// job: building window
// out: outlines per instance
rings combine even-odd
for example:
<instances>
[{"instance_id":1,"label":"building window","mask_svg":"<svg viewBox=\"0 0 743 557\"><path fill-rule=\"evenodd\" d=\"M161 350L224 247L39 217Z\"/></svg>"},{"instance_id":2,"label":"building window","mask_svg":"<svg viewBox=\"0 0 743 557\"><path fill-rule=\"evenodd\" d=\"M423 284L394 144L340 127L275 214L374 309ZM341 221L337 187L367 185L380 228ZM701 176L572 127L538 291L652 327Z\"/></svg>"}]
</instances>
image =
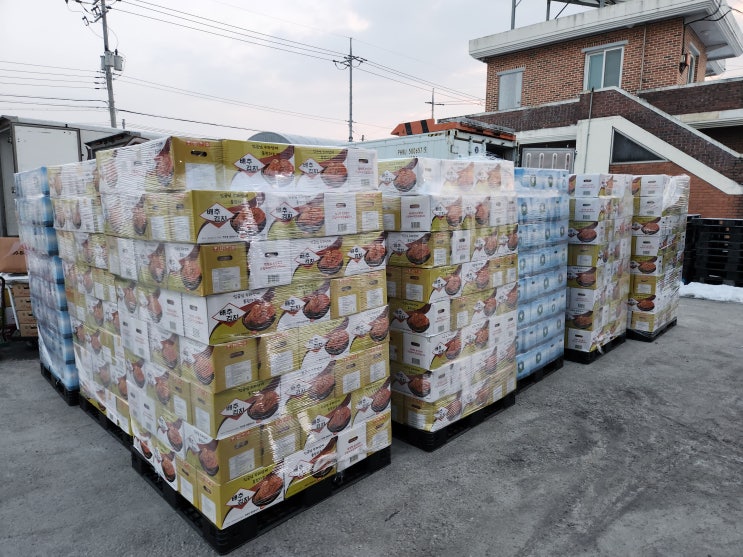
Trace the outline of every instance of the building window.
<instances>
[{"instance_id":1,"label":"building window","mask_svg":"<svg viewBox=\"0 0 743 557\"><path fill-rule=\"evenodd\" d=\"M667 160L651 151L614 129L612 143L611 164L624 163L657 162Z\"/></svg>"},{"instance_id":2,"label":"building window","mask_svg":"<svg viewBox=\"0 0 743 557\"><path fill-rule=\"evenodd\" d=\"M522 85L524 68L506 71L498 73L499 83L498 92L498 110L504 110L521 107Z\"/></svg>"},{"instance_id":3,"label":"building window","mask_svg":"<svg viewBox=\"0 0 743 557\"><path fill-rule=\"evenodd\" d=\"M613 86L620 87L621 83L621 74L623 54L623 42L610 45L604 45L603 47L584 49L586 56L584 86L584 90L599 89Z\"/></svg>"}]
</instances>

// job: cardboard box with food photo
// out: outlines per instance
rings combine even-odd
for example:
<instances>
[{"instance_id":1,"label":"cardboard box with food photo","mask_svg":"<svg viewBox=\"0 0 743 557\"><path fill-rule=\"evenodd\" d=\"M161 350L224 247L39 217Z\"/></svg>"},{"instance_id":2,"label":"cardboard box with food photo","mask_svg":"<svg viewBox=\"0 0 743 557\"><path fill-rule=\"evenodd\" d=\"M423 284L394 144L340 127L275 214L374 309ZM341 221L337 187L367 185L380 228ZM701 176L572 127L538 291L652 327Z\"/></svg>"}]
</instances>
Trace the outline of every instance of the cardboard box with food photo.
<instances>
[{"instance_id":1,"label":"cardboard box with food photo","mask_svg":"<svg viewBox=\"0 0 743 557\"><path fill-rule=\"evenodd\" d=\"M373 232L355 235L290 240L275 240L252 243L249 252L250 280L250 288L254 289L287 284L321 278L331 278L368 273L385 267L386 246L384 233Z\"/></svg>"},{"instance_id":2,"label":"cardboard box with food photo","mask_svg":"<svg viewBox=\"0 0 743 557\"><path fill-rule=\"evenodd\" d=\"M285 490L284 497L289 498L335 474L337 470L337 463L338 455L337 451L338 437L319 439L308 442L302 450L286 457L284 461L285 483Z\"/></svg>"},{"instance_id":3,"label":"cardboard box with food photo","mask_svg":"<svg viewBox=\"0 0 743 557\"><path fill-rule=\"evenodd\" d=\"M305 447L314 445L319 442L323 442L335 437L342 431L350 427L353 412L351 406L352 396L349 392L346 396L330 398L301 410L296 414L306 440Z\"/></svg>"},{"instance_id":4,"label":"cardboard box with food photo","mask_svg":"<svg viewBox=\"0 0 743 557\"><path fill-rule=\"evenodd\" d=\"M263 463L267 466L284 460L287 456L300 450L305 445L305 440L298 420L296 415L286 413L271 422L260 427L261 437L261 444L263 456Z\"/></svg>"},{"instance_id":5,"label":"cardboard box with food photo","mask_svg":"<svg viewBox=\"0 0 743 557\"><path fill-rule=\"evenodd\" d=\"M432 432L442 429L462 418L463 404L460 391L432 402L427 402L409 397L405 397L405 410L406 424L416 429Z\"/></svg>"},{"instance_id":6,"label":"cardboard box with food photo","mask_svg":"<svg viewBox=\"0 0 743 557\"><path fill-rule=\"evenodd\" d=\"M191 393L195 427L213 437L221 439L271 421L284 414L280 378L256 381L216 393L192 382Z\"/></svg>"},{"instance_id":7,"label":"cardboard box with food photo","mask_svg":"<svg viewBox=\"0 0 743 557\"><path fill-rule=\"evenodd\" d=\"M393 391L425 401L432 402L457 392L462 388L461 362L457 360L449 363L435 370L423 370L415 366L393 362L390 369L391 377L391 387Z\"/></svg>"},{"instance_id":8,"label":"cardboard box with food photo","mask_svg":"<svg viewBox=\"0 0 743 557\"><path fill-rule=\"evenodd\" d=\"M192 189L223 189L222 154L222 141L184 137L167 137L139 144L100 151L96 155L97 168L100 179L100 193L124 191L148 192L173 191Z\"/></svg>"},{"instance_id":9,"label":"cardboard box with food photo","mask_svg":"<svg viewBox=\"0 0 743 557\"><path fill-rule=\"evenodd\" d=\"M248 277L247 244L241 242L204 245L182 244L165 244L165 253L167 272L166 288L170 290L204 296L211 294L239 290L248 288Z\"/></svg>"},{"instance_id":10,"label":"cardboard box with food photo","mask_svg":"<svg viewBox=\"0 0 743 557\"><path fill-rule=\"evenodd\" d=\"M427 337L411 333L405 333L398 331L390 331L391 343L399 347L399 352L390 356L395 362L414 366L424 369L433 370L443 366L459 357L465 348L460 330Z\"/></svg>"},{"instance_id":11,"label":"cardboard box with food photo","mask_svg":"<svg viewBox=\"0 0 743 557\"><path fill-rule=\"evenodd\" d=\"M183 295L184 322L187 335L202 342L216 344L250 336L301 327L317 322L329 320L331 315L330 279L321 278L290 285L252 290L245 290L202 297L190 295Z\"/></svg>"},{"instance_id":12,"label":"cardboard box with food photo","mask_svg":"<svg viewBox=\"0 0 743 557\"><path fill-rule=\"evenodd\" d=\"M258 426L228 437L218 440L190 425L186 425L186 461L201 473L219 483L225 483L249 473L263 466L263 462L261 446L261 431Z\"/></svg>"},{"instance_id":13,"label":"cardboard box with food photo","mask_svg":"<svg viewBox=\"0 0 743 557\"><path fill-rule=\"evenodd\" d=\"M470 260L471 252L472 235L470 230L457 230L425 233L409 232L390 232L387 237L388 257L388 264L393 266L428 268L464 263Z\"/></svg>"},{"instance_id":14,"label":"cardboard box with food photo","mask_svg":"<svg viewBox=\"0 0 743 557\"><path fill-rule=\"evenodd\" d=\"M265 142L229 140L223 140L224 181L227 189L236 191L253 190L266 191L285 188L289 189L295 184L295 149L294 145Z\"/></svg>"},{"instance_id":15,"label":"cardboard box with food photo","mask_svg":"<svg viewBox=\"0 0 743 557\"><path fill-rule=\"evenodd\" d=\"M328 363L291 372L282 376L282 391L286 412L295 415L327 399L338 396L336 392L336 376L335 371L336 361L331 359Z\"/></svg>"},{"instance_id":16,"label":"cardboard box with food photo","mask_svg":"<svg viewBox=\"0 0 743 557\"><path fill-rule=\"evenodd\" d=\"M377 154L375 149L312 146L300 146L295 146L295 172L296 186L298 190L317 191L331 191L342 188L346 191L368 191L372 189L378 184Z\"/></svg>"},{"instance_id":17,"label":"cardboard box with food photo","mask_svg":"<svg viewBox=\"0 0 743 557\"><path fill-rule=\"evenodd\" d=\"M108 270L109 261L108 250L108 245L105 234L99 233L76 232L72 234L78 255L78 260L92 267L100 269Z\"/></svg>"},{"instance_id":18,"label":"cardboard box with food photo","mask_svg":"<svg viewBox=\"0 0 743 557\"><path fill-rule=\"evenodd\" d=\"M137 268L137 281L143 285L164 288L167 283L168 268L166 263L165 248L166 244L164 242L152 241L136 241L134 245L134 250Z\"/></svg>"},{"instance_id":19,"label":"cardboard box with food photo","mask_svg":"<svg viewBox=\"0 0 743 557\"><path fill-rule=\"evenodd\" d=\"M269 221L266 234L268 239L285 239L311 237L317 237L378 231L382 230L382 197L380 192L328 192L312 193L271 191L266 193L266 204Z\"/></svg>"},{"instance_id":20,"label":"cardboard box with food photo","mask_svg":"<svg viewBox=\"0 0 743 557\"><path fill-rule=\"evenodd\" d=\"M455 298L462 294L463 279L462 274L463 265L455 266L452 265L428 269L416 268L400 268L400 288L395 287L395 297L422 302L433 302Z\"/></svg>"},{"instance_id":21,"label":"cardboard box with food photo","mask_svg":"<svg viewBox=\"0 0 743 557\"><path fill-rule=\"evenodd\" d=\"M352 393L351 407L352 411L352 424L355 426L388 411L390 406L391 394L391 378L387 377L359 389Z\"/></svg>"},{"instance_id":22,"label":"cardboard box with food photo","mask_svg":"<svg viewBox=\"0 0 743 557\"><path fill-rule=\"evenodd\" d=\"M399 195L414 195L420 193L429 193L437 191L441 182L441 160L421 157L384 159L378 162L378 187L384 194Z\"/></svg>"},{"instance_id":23,"label":"cardboard box with food photo","mask_svg":"<svg viewBox=\"0 0 743 557\"><path fill-rule=\"evenodd\" d=\"M339 396L347 394L355 390L389 376L389 347L387 343L382 343L371 348L344 356L335 360L334 370L335 376L335 386L334 395Z\"/></svg>"},{"instance_id":24,"label":"cardboard box with food photo","mask_svg":"<svg viewBox=\"0 0 743 557\"><path fill-rule=\"evenodd\" d=\"M256 238L265 238L270 217L265 206L265 194L259 192L206 190L193 190L182 192L163 194L147 194L148 213L153 224L153 233L157 228L156 239L162 240L164 235L167 241L200 244L224 242L247 241Z\"/></svg>"},{"instance_id":25,"label":"cardboard box with food photo","mask_svg":"<svg viewBox=\"0 0 743 557\"><path fill-rule=\"evenodd\" d=\"M387 304L388 283L386 281L386 270L378 270L367 273L348 277L335 278L330 281L330 314L332 318L342 317L370 309L383 306Z\"/></svg>"},{"instance_id":26,"label":"cardboard box with food photo","mask_svg":"<svg viewBox=\"0 0 743 557\"><path fill-rule=\"evenodd\" d=\"M212 345L182 337L180 337L180 350L181 370L183 377L205 389L215 392L223 391L258 379L258 358L257 354L258 338L243 339L221 344Z\"/></svg>"},{"instance_id":27,"label":"cardboard box with food photo","mask_svg":"<svg viewBox=\"0 0 743 557\"><path fill-rule=\"evenodd\" d=\"M257 469L232 481L222 484L215 481L203 472L199 472L198 492L199 506L201 513L219 529L225 529L284 500L284 464L279 463L273 465Z\"/></svg>"},{"instance_id":28,"label":"cardboard box with food photo","mask_svg":"<svg viewBox=\"0 0 743 557\"><path fill-rule=\"evenodd\" d=\"M197 510L199 510L198 503L198 499L196 496L196 492L198 484L198 479L197 468L185 460L176 457L176 471L178 478L178 491L186 500L191 505Z\"/></svg>"},{"instance_id":29,"label":"cardboard box with food photo","mask_svg":"<svg viewBox=\"0 0 743 557\"><path fill-rule=\"evenodd\" d=\"M390 328L398 330L430 335L449 331L451 322L450 311L450 302L446 300L430 303L419 302L397 299L390 299Z\"/></svg>"}]
</instances>

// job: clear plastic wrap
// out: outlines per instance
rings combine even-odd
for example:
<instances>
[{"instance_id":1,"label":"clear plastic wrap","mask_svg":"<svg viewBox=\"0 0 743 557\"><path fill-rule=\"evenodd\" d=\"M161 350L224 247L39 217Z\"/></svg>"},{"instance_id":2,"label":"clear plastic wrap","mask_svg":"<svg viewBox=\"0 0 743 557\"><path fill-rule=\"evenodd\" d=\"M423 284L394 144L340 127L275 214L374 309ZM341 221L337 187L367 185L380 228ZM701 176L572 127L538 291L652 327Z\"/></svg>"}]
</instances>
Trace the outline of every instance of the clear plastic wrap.
<instances>
[{"instance_id":1,"label":"clear plastic wrap","mask_svg":"<svg viewBox=\"0 0 743 557\"><path fill-rule=\"evenodd\" d=\"M624 335L627 327L627 301L630 285L630 265L632 210L632 176L619 174L578 174L570 176L569 185L572 196L570 200L571 214L568 253L568 292L566 318L566 349L587 353L601 350L603 346Z\"/></svg>"},{"instance_id":2,"label":"clear plastic wrap","mask_svg":"<svg viewBox=\"0 0 743 557\"><path fill-rule=\"evenodd\" d=\"M393 370L391 387L398 400L393 418L422 435L434 433L500 400L515 389L516 371L516 316L518 260L518 236L516 195L513 190L513 166L511 162L485 159L455 159L408 158L379 161L379 189L383 192L384 226L387 231L388 271L388 292L390 296L390 359Z\"/></svg>"},{"instance_id":3,"label":"clear plastic wrap","mask_svg":"<svg viewBox=\"0 0 743 557\"><path fill-rule=\"evenodd\" d=\"M559 176L551 179L539 175L541 169L528 169L516 169L517 183L516 189L519 220L519 297L518 301L517 378L522 379L552 363L563 356L564 350L568 240L569 224L568 220L569 206L567 196L558 188Z\"/></svg>"},{"instance_id":4,"label":"clear plastic wrap","mask_svg":"<svg viewBox=\"0 0 743 557\"><path fill-rule=\"evenodd\" d=\"M652 339L670 323L677 319L677 314L685 241L686 219L688 208L690 181L688 176L644 175L633 177L632 190L635 196L632 226L630 295L628 303L627 326L633 333L645 338Z\"/></svg>"}]
</instances>

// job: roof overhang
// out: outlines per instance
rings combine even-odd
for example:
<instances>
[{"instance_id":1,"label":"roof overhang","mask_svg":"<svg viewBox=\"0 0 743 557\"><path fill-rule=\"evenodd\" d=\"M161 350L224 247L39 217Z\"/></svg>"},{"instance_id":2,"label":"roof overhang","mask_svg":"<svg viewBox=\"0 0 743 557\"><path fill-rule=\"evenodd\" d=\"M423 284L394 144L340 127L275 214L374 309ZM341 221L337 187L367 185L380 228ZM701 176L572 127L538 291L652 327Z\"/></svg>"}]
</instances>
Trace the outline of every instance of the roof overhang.
<instances>
[{"instance_id":1,"label":"roof overhang","mask_svg":"<svg viewBox=\"0 0 743 557\"><path fill-rule=\"evenodd\" d=\"M735 20L731 8L722 0L636 0L587 11L508 31L470 40L468 53L480 62L491 57L567 41L582 37L674 18L682 17L704 43L709 63L743 55L743 33ZM716 65L708 69L708 73L720 68ZM696 21L709 15L710 20Z\"/></svg>"}]
</instances>

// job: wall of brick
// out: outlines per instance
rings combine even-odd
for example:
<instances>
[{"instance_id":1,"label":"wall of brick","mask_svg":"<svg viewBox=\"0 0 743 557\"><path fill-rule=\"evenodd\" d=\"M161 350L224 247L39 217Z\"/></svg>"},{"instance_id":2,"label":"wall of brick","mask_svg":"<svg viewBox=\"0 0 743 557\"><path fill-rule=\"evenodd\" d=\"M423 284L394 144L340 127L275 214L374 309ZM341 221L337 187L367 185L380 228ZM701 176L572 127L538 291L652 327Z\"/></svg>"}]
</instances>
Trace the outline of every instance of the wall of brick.
<instances>
[{"instance_id":1,"label":"wall of brick","mask_svg":"<svg viewBox=\"0 0 743 557\"><path fill-rule=\"evenodd\" d=\"M638 93L639 97L667 113L677 115L713 111L733 110L743 108L743 78L738 78L692 84L677 88L654 91L645 91Z\"/></svg>"},{"instance_id":2,"label":"wall of brick","mask_svg":"<svg viewBox=\"0 0 743 557\"><path fill-rule=\"evenodd\" d=\"M698 176L689 173L674 163L665 162L661 163L617 164L610 165L609 171L613 173L634 174L664 174L673 175L686 174L690 176L690 191L689 214L700 214L704 218L728 218L739 219L743 218L743 196L733 196L727 195L706 182Z\"/></svg>"},{"instance_id":3,"label":"wall of brick","mask_svg":"<svg viewBox=\"0 0 743 557\"><path fill-rule=\"evenodd\" d=\"M585 56L581 49L622 41L627 41L624 51L621 85L623 89L633 93L646 89L678 85L686 82L685 74L679 74L678 65L684 42L702 46L689 29L684 37L682 19L673 19L588 37L584 37L558 44L503 55L487 59L486 111L497 110L499 80L497 74L503 71L524 68L521 106L532 106L575 98L583 91Z\"/></svg>"}]
</instances>

